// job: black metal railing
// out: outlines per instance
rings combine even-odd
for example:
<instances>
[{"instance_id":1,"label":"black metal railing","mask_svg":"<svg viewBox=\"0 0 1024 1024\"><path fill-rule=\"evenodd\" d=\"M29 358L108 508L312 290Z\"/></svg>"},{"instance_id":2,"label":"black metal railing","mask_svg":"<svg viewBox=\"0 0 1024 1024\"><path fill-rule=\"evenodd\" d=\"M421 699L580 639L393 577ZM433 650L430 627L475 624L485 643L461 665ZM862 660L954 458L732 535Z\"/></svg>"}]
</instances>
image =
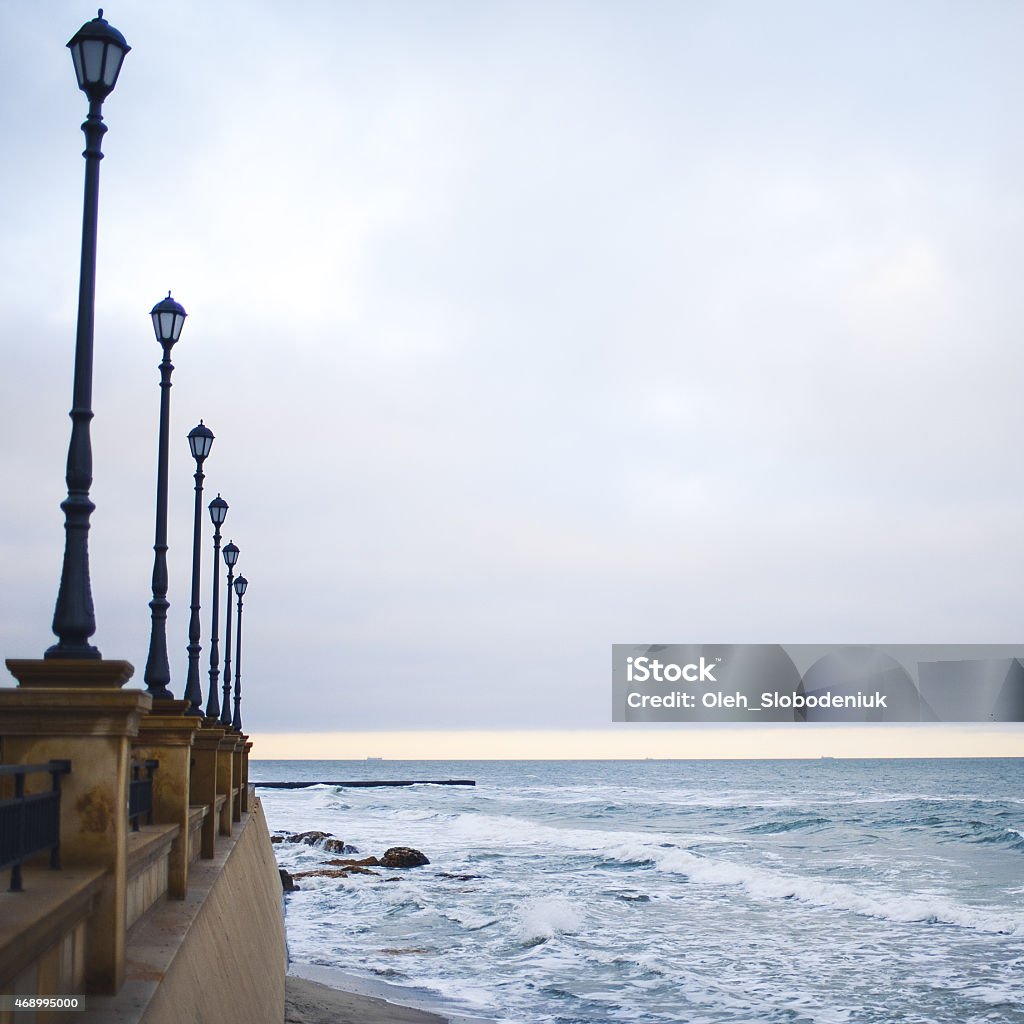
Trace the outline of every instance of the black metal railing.
<instances>
[{"instance_id":1,"label":"black metal railing","mask_svg":"<svg viewBox=\"0 0 1024 1024\"><path fill-rule=\"evenodd\" d=\"M139 831L140 827L139 819L145 816L145 824L149 825L153 824L153 773L160 763L156 760L134 761L132 767L132 777L129 783L128 817L133 831ZM146 772L144 777L140 774L144 768Z\"/></svg>"},{"instance_id":2,"label":"black metal railing","mask_svg":"<svg viewBox=\"0 0 1024 1024\"><path fill-rule=\"evenodd\" d=\"M11 867L10 891L17 892L22 891L22 865L24 860L36 854L50 850L50 869L60 869L60 780L62 775L70 773L72 763L67 760L52 760L46 764L22 765L0 765L0 777L14 777L14 796L0 800L0 871ZM49 772L52 777L52 788L48 791L25 795L25 775Z\"/></svg>"}]
</instances>

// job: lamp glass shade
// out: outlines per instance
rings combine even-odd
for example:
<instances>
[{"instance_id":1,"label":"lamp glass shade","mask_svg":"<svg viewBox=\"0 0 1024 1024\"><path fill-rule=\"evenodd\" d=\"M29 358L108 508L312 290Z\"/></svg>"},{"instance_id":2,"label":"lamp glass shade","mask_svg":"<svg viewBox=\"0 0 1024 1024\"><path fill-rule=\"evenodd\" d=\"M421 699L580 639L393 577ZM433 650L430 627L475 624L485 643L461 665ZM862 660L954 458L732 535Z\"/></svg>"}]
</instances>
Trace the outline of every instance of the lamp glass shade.
<instances>
[{"instance_id":1,"label":"lamp glass shade","mask_svg":"<svg viewBox=\"0 0 1024 1024\"><path fill-rule=\"evenodd\" d=\"M85 89L84 69L82 61L82 55L81 48L77 46L72 46L71 49L72 57L76 75L80 89Z\"/></svg>"},{"instance_id":2,"label":"lamp glass shade","mask_svg":"<svg viewBox=\"0 0 1024 1024\"><path fill-rule=\"evenodd\" d=\"M211 501L208 507L212 522L216 525L220 525L224 523L229 507L227 502L218 494L216 498Z\"/></svg>"},{"instance_id":3,"label":"lamp glass shade","mask_svg":"<svg viewBox=\"0 0 1024 1024\"><path fill-rule=\"evenodd\" d=\"M172 298L169 292L167 298L157 303L150 312L156 337L159 343L164 346L170 346L178 341L187 314L183 307Z\"/></svg>"},{"instance_id":4,"label":"lamp glass shade","mask_svg":"<svg viewBox=\"0 0 1024 1024\"><path fill-rule=\"evenodd\" d=\"M188 435L189 442L193 457L198 461L202 461L209 455L214 438L213 433L201 421L199 425L193 428Z\"/></svg>"},{"instance_id":5,"label":"lamp glass shade","mask_svg":"<svg viewBox=\"0 0 1024 1024\"><path fill-rule=\"evenodd\" d=\"M121 33L103 19L101 10L98 17L83 25L67 45L71 52L78 85L92 100L101 102L114 88L125 56L131 49Z\"/></svg>"},{"instance_id":6,"label":"lamp glass shade","mask_svg":"<svg viewBox=\"0 0 1024 1024\"><path fill-rule=\"evenodd\" d=\"M104 57L107 46L102 40L94 39L85 39L80 44L81 60L85 82L89 84L99 83L103 81L102 71L104 63Z\"/></svg>"},{"instance_id":7,"label":"lamp glass shade","mask_svg":"<svg viewBox=\"0 0 1024 1024\"><path fill-rule=\"evenodd\" d=\"M125 51L114 45L107 45L102 79L105 86L111 90L116 82L125 54Z\"/></svg>"},{"instance_id":8,"label":"lamp glass shade","mask_svg":"<svg viewBox=\"0 0 1024 1024\"><path fill-rule=\"evenodd\" d=\"M245 594L247 587L247 579L243 576L239 576L234 582L234 589L239 598Z\"/></svg>"},{"instance_id":9,"label":"lamp glass shade","mask_svg":"<svg viewBox=\"0 0 1024 1024\"><path fill-rule=\"evenodd\" d=\"M233 568L237 562L240 552L238 547L230 541L223 549L222 553L225 563L229 568Z\"/></svg>"}]
</instances>

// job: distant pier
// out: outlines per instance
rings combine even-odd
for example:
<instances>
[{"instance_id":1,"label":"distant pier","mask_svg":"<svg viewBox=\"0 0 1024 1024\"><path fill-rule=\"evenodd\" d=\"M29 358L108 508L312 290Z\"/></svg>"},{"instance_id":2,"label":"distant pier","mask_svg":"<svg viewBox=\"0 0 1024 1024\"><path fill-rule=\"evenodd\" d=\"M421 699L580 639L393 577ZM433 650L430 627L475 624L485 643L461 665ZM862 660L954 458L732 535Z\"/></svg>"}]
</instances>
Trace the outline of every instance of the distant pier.
<instances>
[{"instance_id":1,"label":"distant pier","mask_svg":"<svg viewBox=\"0 0 1024 1024\"><path fill-rule=\"evenodd\" d=\"M370 780L348 781L298 781L276 782L255 782L251 785L263 788L288 789L306 788L319 785L352 788L394 787L406 787L416 785L458 786L476 786L475 780L455 779L445 780L410 780L392 781Z\"/></svg>"}]
</instances>

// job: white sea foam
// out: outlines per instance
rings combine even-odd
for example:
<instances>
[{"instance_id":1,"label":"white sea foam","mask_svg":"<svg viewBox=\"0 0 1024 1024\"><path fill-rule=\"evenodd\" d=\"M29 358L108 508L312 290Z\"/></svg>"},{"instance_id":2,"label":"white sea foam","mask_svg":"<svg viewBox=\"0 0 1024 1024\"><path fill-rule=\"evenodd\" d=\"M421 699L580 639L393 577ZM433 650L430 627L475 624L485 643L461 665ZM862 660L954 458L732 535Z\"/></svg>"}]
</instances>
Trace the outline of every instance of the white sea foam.
<instances>
[{"instance_id":1,"label":"white sea foam","mask_svg":"<svg viewBox=\"0 0 1024 1024\"><path fill-rule=\"evenodd\" d=\"M1021 995L1019 988L1015 989L1008 985L966 985L959 990L962 995L991 1007L1004 1006L1019 1010Z\"/></svg>"},{"instance_id":2,"label":"white sea foam","mask_svg":"<svg viewBox=\"0 0 1024 1024\"><path fill-rule=\"evenodd\" d=\"M453 816L445 825L445 840L473 849L490 849L506 851L524 847L542 847L569 854L602 856L609 850L625 844L691 845L705 843L745 845L751 841L748 836L731 836L706 832L687 833L617 829L581 828L547 824L509 815L479 814L465 812Z\"/></svg>"},{"instance_id":3,"label":"white sea foam","mask_svg":"<svg viewBox=\"0 0 1024 1024\"><path fill-rule=\"evenodd\" d=\"M581 926L582 918L578 910L566 899L559 897L539 897L529 900L521 906L516 916L514 928L516 935L521 942L531 944L551 939L557 935L576 932Z\"/></svg>"}]
</instances>

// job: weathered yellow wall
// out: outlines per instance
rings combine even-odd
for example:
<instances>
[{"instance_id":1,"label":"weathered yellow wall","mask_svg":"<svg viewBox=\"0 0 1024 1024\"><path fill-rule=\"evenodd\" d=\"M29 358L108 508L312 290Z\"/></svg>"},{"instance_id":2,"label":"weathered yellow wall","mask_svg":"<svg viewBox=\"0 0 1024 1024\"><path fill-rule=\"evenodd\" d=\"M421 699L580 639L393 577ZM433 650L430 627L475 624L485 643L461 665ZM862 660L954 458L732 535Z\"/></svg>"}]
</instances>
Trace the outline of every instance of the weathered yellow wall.
<instances>
[{"instance_id":1,"label":"weathered yellow wall","mask_svg":"<svg viewBox=\"0 0 1024 1024\"><path fill-rule=\"evenodd\" d=\"M3 987L4 994L26 997L49 997L59 993L78 994L84 992L85 964L86 922L80 921L26 969L8 986ZM35 1024L46 1024L66 1018L69 1011L39 1011L34 1014L23 1012L16 1014L12 1011L0 1010L0 1024L20 1024L34 1019Z\"/></svg>"},{"instance_id":2,"label":"weathered yellow wall","mask_svg":"<svg viewBox=\"0 0 1024 1024\"><path fill-rule=\"evenodd\" d=\"M127 924L129 928L160 898L168 891L168 861L170 854L170 838L161 855L153 860L136 873L129 872L126 900L126 908Z\"/></svg>"},{"instance_id":3,"label":"weathered yellow wall","mask_svg":"<svg viewBox=\"0 0 1024 1024\"><path fill-rule=\"evenodd\" d=\"M143 1024L181 1024L185 1022L216 1022L222 1024L280 1024L284 1017L286 954L280 878L261 805L255 800L251 817L225 863L142 1018Z\"/></svg>"}]
</instances>

